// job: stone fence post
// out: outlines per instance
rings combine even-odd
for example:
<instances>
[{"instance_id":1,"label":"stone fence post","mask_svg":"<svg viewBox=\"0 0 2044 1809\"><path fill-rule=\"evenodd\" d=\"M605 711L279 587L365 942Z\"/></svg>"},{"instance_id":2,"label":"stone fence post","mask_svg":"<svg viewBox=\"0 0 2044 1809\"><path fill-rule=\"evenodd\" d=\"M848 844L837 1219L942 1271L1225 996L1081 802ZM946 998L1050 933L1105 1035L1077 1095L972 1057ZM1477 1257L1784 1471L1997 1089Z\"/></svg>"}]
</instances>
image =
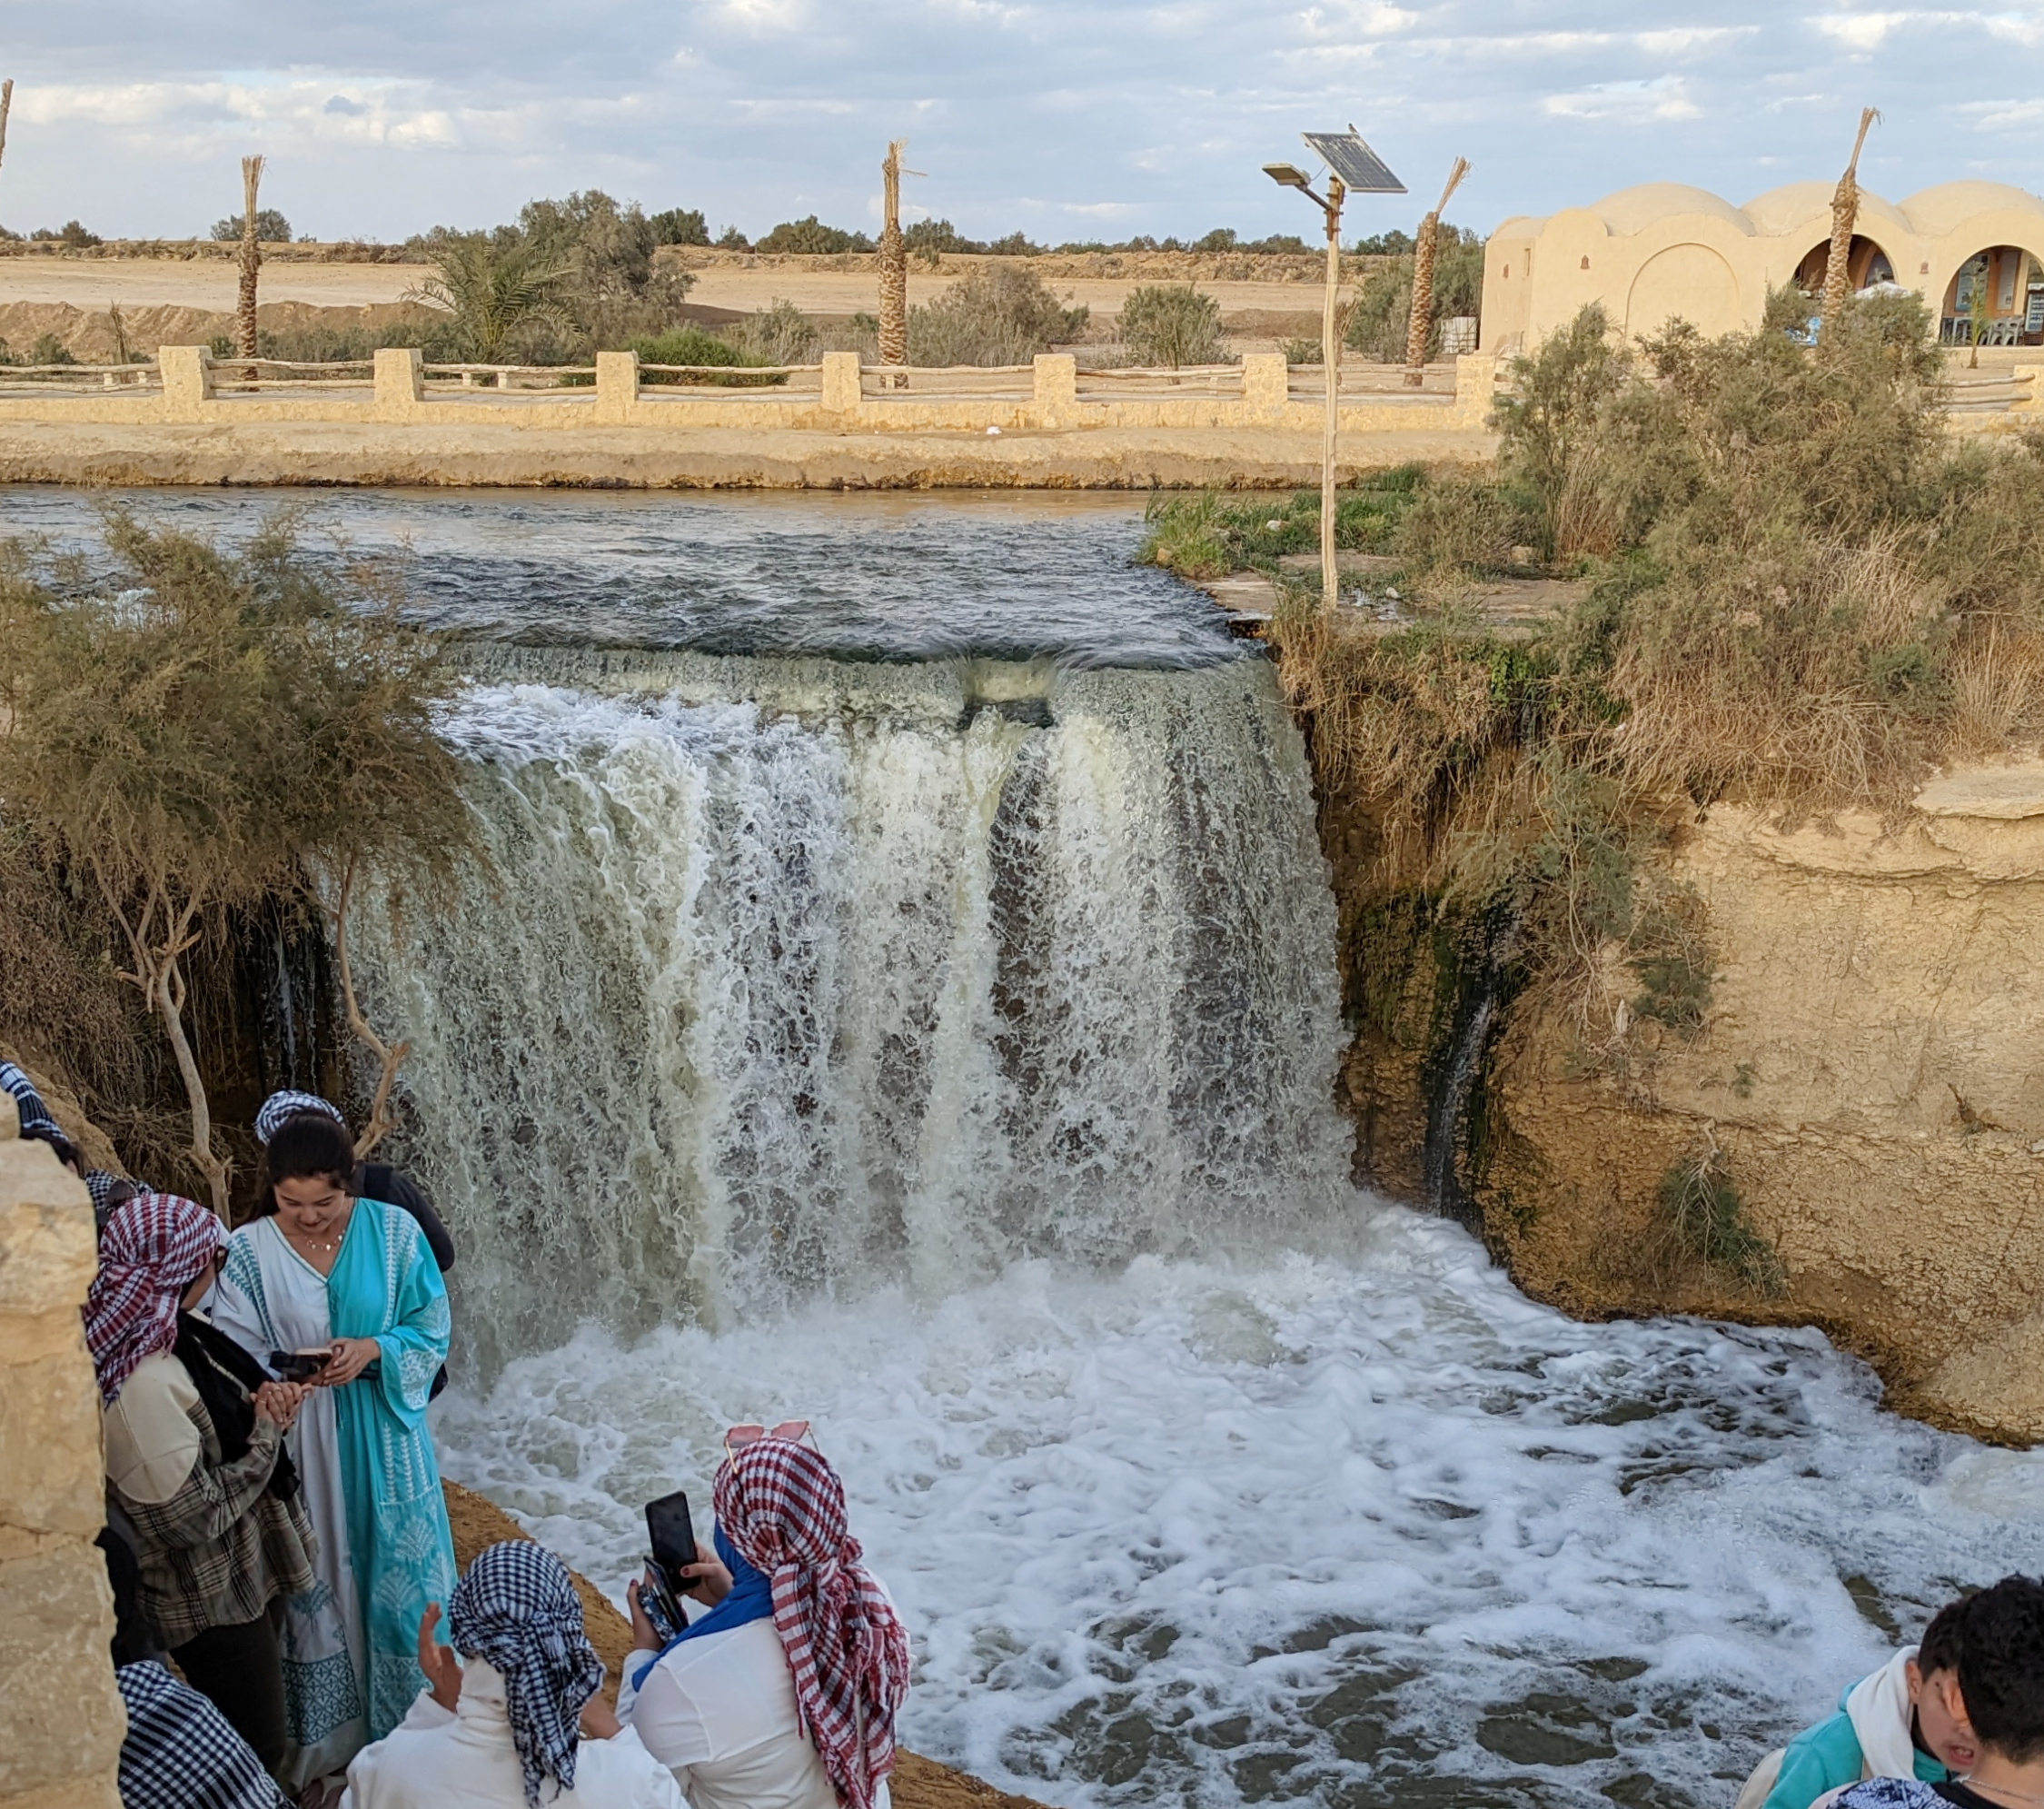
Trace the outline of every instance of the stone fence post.
<instances>
[{"instance_id":1,"label":"stone fence post","mask_svg":"<svg viewBox=\"0 0 2044 1809\"><path fill-rule=\"evenodd\" d=\"M166 414L174 421L190 422L203 418L203 404L213 398L213 384L208 348L196 346L160 346L157 356Z\"/></svg>"},{"instance_id":2,"label":"stone fence post","mask_svg":"<svg viewBox=\"0 0 2044 1809\"><path fill-rule=\"evenodd\" d=\"M1282 353L1246 353L1242 360L1242 405L1246 412L1262 416L1280 415L1289 403L1289 377L1287 362Z\"/></svg>"},{"instance_id":3,"label":"stone fence post","mask_svg":"<svg viewBox=\"0 0 2044 1809\"><path fill-rule=\"evenodd\" d=\"M1455 366L1455 412L1465 425L1483 426L1494 404L1496 379L1499 359L1496 353L1479 352L1459 354Z\"/></svg>"},{"instance_id":4,"label":"stone fence post","mask_svg":"<svg viewBox=\"0 0 2044 1809\"><path fill-rule=\"evenodd\" d=\"M598 352L595 360L596 414L601 422L623 423L630 419L637 408L639 398L639 357L635 350L618 352Z\"/></svg>"},{"instance_id":5,"label":"stone fence post","mask_svg":"<svg viewBox=\"0 0 2044 1809\"><path fill-rule=\"evenodd\" d=\"M84 1188L44 1143L20 1141L13 1110L0 1110L0 1809L120 1809L116 1765L126 1721L108 1654L114 1622L104 1556L93 1543L104 1520L104 1466L97 1390L78 1312L95 1266L94 1215ZM169 348L197 358L196 348Z\"/></svg>"},{"instance_id":6,"label":"stone fence post","mask_svg":"<svg viewBox=\"0 0 2044 1809\"><path fill-rule=\"evenodd\" d=\"M1077 362L1074 354L1044 353L1036 355L1033 362L1033 403L1044 427L1068 427L1077 424Z\"/></svg>"},{"instance_id":7,"label":"stone fence post","mask_svg":"<svg viewBox=\"0 0 2044 1809\"><path fill-rule=\"evenodd\" d=\"M855 412L860 404L862 394L860 355L855 352L824 353L821 361L821 408L827 412L846 414Z\"/></svg>"},{"instance_id":8,"label":"stone fence post","mask_svg":"<svg viewBox=\"0 0 2044 1809\"><path fill-rule=\"evenodd\" d=\"M408 420L424 404L422 353L418 347L378 348L373 354L373 402L377 418L384 420Z\"/></svg>"}]
</instances>

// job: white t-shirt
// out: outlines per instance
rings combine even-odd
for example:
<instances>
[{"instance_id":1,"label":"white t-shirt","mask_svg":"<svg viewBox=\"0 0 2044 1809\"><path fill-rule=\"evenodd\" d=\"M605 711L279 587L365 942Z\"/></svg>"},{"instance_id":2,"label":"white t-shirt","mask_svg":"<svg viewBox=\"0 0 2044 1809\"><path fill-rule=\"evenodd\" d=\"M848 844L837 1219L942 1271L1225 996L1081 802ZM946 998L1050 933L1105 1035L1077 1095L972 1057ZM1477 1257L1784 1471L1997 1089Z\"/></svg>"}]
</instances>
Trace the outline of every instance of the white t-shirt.
<instances>
[{"instance_id":1,"label":"white t-shirt","mask_svg":"<svg viewBox=\"0 0 2044 1809\"><path fill-rule=\"evenodd\" d=\"M647 1750L673 1772L694 1809L838 1809L837 1797L819 1756L802 1731L791 1673L772 1619L768 1617L683 1642L652 1665L640 1688L634 1682L649 1662L643 1652L627 1655L618 1701L619 1718L638 1733ZM888 1809L884 1786L878 1809Z\"/></svg>"},{"instance_id":2,"label":"white t-shirt","mask_svg":"<svg viewBox=\"0 0 2044 1809\"><path fill-rule=\"evenodd\" d=\"M472 1658L462 1660L462 1686L457 1709L450 1713L422 1690L402 1724L384 1739L362 1750L350 1764L341 1809L526 1809L521 1770L509 1724L502 1677L489 1664ZM580 1740L574 1789L544 1800L560 1809L689 1809L671 1773L647 1753L637 1734L629 1726L610 1740Z\"/></svg>"}]
</instances>

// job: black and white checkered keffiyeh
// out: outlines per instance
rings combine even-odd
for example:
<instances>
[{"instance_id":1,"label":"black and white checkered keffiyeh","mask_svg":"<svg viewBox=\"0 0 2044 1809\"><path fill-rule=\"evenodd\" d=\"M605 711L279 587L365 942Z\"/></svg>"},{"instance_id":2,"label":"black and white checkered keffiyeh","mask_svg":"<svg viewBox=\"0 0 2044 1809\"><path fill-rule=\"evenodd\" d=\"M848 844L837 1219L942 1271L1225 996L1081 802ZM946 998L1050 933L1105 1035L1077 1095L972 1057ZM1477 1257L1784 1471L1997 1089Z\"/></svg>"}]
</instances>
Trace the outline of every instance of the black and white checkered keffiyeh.
<instances>
[{"instance_id":1,"label":"black and white checkered keffiyeh","mask_svg":"<svg viewBox=\"0 0 2044 1809\"><path fill-rule=\"evenodd\" d=\"M281 1090L269 1096L259 1109L253 1124L253 1132L258 1144L266 1148L277 1130L292 1118L303 1114L322 1114L345 1127L346 1121L339 1108L320 1096L303 1091Z\"/></svg>"},{"instance_id":2,"label":"black and white checkered keffiyeh","mask_svg":"<svg viewBox=\"0 0 2044 1809\"><path fill-rule=\"evenodd\" d=\"M527 1804L538 1809L545 1783L554 1783L550 1796L574 1788L580 1711L602 1684L605 1667L586 1636L580 1604L565 1567L551 1552L530 1541L506 1541L480 1552L452 1593L449 1605L448 1633L456 1652L486 1662L503 1676L511 1734L521 1764Z\"/></svg>"},{"instance_id":3,"label":"black and white checkered keffiyeh","mask_svg":"<svg viewBox=\"0 0 2044 1809\"><path fill-rule=\"evenodd\" d=\"M124 1665L116 1671L116 1682L127 1710L128 1727L119 1754L118 1789L124 1809L290 1809L287 1802L253 1752L212 1701L173 1677L161 1665L152 1662Z\"/></svg>"}]
</instances>

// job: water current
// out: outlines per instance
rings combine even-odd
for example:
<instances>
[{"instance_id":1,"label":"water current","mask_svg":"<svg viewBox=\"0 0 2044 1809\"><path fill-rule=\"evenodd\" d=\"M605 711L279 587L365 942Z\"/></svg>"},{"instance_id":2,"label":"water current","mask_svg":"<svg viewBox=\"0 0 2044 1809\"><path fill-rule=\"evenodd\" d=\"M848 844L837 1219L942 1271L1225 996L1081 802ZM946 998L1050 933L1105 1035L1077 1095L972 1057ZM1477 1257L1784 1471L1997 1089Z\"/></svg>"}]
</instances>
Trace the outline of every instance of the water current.
<instances>
[{"instance_id":1,"label":"water current","mask_svg":"<svg viewBox=\"0 0 2044 1809\"><path fill-rule=\"evenodd\" d=\"M456 1227L457 1384L434 1411L448 1474L488 1493L615 1594L641 1550L640 1503L676 1486L705 1497L723 1426L806 1414L847 1477L857 1528L911 1620L918 1659L907 1743L1057 1804L1711 1804L1960 1585L2044 1565L2044 1458L1983 1448L1886 1413L1871 1374L1816 1335L1671 1321L1583 1326L1524 1299L1459 1228L1354 1192L1332 1086L1341 1038L1333 914L1302 747L1265 668L1195 595L1126 563L1138 529L1127 504L476 497L315 497L306 532L402 559L421 613L473 634L472 686L446 722L489 861L445 900L395 881L359 932L373 1014L412 1041L403 1148ZM232 536L270 499L143 496L144 512ZM77 545L91 516L69 495L6 492L6 522Z\"/></svg>"}]
</instances>

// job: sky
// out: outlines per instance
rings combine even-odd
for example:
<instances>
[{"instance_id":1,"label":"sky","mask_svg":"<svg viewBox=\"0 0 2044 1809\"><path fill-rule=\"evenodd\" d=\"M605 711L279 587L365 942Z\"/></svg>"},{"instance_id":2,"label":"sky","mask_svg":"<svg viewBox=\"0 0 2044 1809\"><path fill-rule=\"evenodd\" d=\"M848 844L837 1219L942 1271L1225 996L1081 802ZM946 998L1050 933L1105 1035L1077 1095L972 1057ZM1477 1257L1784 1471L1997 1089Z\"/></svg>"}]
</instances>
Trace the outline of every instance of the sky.
<instances>
[{"instance_id":1,"label":"sky","mask_svg":"<svg viewBox=\"0 0 2044 1809\"><path fill-rule=\"evenodd\" d=\"M1353 231L1414 224L1460 154L1474 167L1449 217L1488 233L1503 218L1583 204L1635 181L1686 181L1740 202L1787 180L1836 180L1864 104L1883 109L1860 166L1862 185L1893 200L1941 181L1981 175L2044 190L2044 0L1965 10L1754 0L1319 0L1303 6L1249 0L0 0L0 73L16 81L0 176L0 222L19 232L77 218L105 236L190 236L240 208L239 156L267 156L263 201L315 236L398 239L434 224L481 225L511 217L527 198L594 186L652 208L686 205L755 236L793 216L874 230L886 140L908 140L908 216L945 216L971 237L1022 231L1039 242L1315 231L1314 210L1260 174L1264 162L1302 158L1298 132L1356 126L1409 185L1413 195L1356 201Z\"/></svg>"}]
</instances>

